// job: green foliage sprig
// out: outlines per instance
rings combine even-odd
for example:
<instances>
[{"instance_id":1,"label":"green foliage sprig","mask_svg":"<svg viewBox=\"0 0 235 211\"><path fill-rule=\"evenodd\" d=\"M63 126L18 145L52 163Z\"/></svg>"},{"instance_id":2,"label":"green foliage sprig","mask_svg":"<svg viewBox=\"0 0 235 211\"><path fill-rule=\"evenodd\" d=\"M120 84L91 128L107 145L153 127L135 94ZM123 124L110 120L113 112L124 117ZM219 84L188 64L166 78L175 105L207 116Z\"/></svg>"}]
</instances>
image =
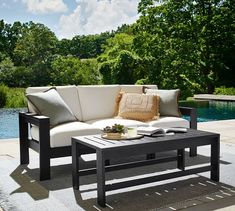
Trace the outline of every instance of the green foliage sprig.
<instances>
[{"instance_id":1,"label":"green foliage sprig","mask_svg":"<svg viewBox=\"0 0 235 211\"><path fill-rule=\"evenodd\" d=\"M125 128L124 125L118 124L114 124L114 125L110 127L111 126L106 126L103 130L103 132L108 133L124 133L125 132Z\"/></svg>"}]
</instances>

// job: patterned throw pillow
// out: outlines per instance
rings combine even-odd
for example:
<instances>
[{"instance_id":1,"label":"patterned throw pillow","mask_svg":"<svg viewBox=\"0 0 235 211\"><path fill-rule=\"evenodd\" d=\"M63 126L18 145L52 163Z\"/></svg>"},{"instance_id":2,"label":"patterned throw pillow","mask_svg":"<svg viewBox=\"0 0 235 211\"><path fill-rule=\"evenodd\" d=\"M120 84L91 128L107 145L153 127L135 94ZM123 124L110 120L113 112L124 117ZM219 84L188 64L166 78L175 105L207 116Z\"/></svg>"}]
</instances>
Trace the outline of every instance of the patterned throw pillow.
<instances>
[{"instance_id":1,"label":"patterned throw pillow","mask_svg":"<svg viewBox=\"0 0 235 211\"><path fill-rule=\"evenodd\" d=\"M159 118L159 96L155 95L149 95L133 93L121 93L119 97L117 99L117 118L131 119L136 120L143 121L147 121L154 120Z\"/></svg>"},{"instance_id":2,"label":"patterned throw pillow","mask_svg":"<svg viewBox=\"0 0 235 211\"><path fill-rule=\"evenodd\" d=\"M44 92L41 92L29 94L26 95L27 98L33 105L36 109L38 114L49 117L50 119L50 126L53 127L55 126L66 122L77 121L77 120L68 106L61 97L55 88L52 88Z\"/></svg>"}]
</instances>

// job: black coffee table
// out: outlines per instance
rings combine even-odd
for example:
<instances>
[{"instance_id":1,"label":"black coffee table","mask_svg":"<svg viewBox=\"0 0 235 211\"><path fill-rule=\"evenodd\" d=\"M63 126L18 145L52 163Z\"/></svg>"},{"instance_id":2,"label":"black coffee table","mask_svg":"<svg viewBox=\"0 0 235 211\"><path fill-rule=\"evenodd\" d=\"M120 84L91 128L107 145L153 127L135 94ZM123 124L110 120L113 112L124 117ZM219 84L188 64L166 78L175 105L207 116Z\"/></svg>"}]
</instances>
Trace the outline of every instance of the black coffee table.
<instances>
[{"instance_id":1,"label":"black coffee table","mask_svg":"<svg viewBox=\"0 0 235 211\"><path fill-rule=\"evenodd\" d=\"M209 171L211 172L210 178L215 181L219 181L219 165L220 143L220 136L219 134L196 130L188 129L187 133L178 133L172 136L156 137L144 137L140 139L119 141L111 140L102 139L100 135L84 136L72 137L72 167L73 185L75 189L79 189L79 177L85 175L93 173L97 173L97 190L98 196L97 201L100 206L105 207L106 203L106 197L105 192L116 189L154 182L197 173ZM105 172L110 171L130 168L172 161L177 160L177 168L181 170L176 170L175 172L128 181L117 183L110 185L105 185ZM201 167L190 168L185 170L185 148L198 147L196 146L211 145L211 154L210 152L211 160L210 165ZM106 160L111 160L118 157L125 157L148 154L166 151L170 151L171 150L177 150L177 155L172 157L167 157L159 159L153 159L115 165L111 165L105 166ZM93 149L96 152L97 160L96 162L98 168L81 170L79 168L79 157L83 154L82 150L86 147Z\"/></svg>"}]
</instances>

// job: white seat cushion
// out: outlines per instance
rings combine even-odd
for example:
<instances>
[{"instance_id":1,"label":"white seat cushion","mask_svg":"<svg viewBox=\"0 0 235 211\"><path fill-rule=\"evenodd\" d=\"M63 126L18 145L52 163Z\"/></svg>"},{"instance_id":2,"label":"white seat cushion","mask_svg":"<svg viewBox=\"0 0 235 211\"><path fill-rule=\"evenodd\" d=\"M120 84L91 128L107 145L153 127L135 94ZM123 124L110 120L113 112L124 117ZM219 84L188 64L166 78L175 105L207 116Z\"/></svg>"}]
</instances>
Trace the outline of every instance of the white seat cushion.
<instances>
[{"instance_id":1,"label":"white seat cushion","mask_svg":"<svg viewBox=\"0 0 235 211\"><path fill-rule=\"evenodd\" d=\"M98 119L87 121L86 123L90 124L94 127L96 127L102 130L103 128L107 126L111 126L115 124L121 124L125 126L125 127L138 126L148 126L148 124L146 123L134 120L124 119L109 118L107 119Z\"/></svg>"},{"instance_id":2,"label":"white seat cushion","mask_svg":"<svg viewBox=\"0 0 235 211\"><path fill-rule=\"evenodd\" d=\"M150 126L157 127L167 128L172 127L182 127L189 128L190 124L189 126L189 121L186 120L182 118L178 117L161 117L157 120L155 120L148 122L149 127Z\"/></svg>"},{"instance_id":3,"label":"white seat cushion","mask_svg":"<svg viewBox=\"0 0 235 211\"><path fill-rule=\"evenodd\" d=\"M55 127L50 130L50 145L52 148L54 147L71 146L71 137L78 136L89 135L100 134L103 132L98 128L93 126L82 122L70 122L72 123L68 123L60 125ZM31 129L31 135L34 140L39 140L39 134L38 127L34 126Z\"/></svg>"},{"instance_id":4,"label":"white seat cushion","mask_svg":"<svg viewBox=\"0 0 235 211\"><path fill-rule=\"evenodd\" d=\"M102 85L98 86L77 86L78 91L82 110L83 117L83 121L86 121L94 119L109 118L113 117L114 115L116 103L116 99L119 93L120 89L121 88L117 85Z\"/></svg>"}]
</instances>

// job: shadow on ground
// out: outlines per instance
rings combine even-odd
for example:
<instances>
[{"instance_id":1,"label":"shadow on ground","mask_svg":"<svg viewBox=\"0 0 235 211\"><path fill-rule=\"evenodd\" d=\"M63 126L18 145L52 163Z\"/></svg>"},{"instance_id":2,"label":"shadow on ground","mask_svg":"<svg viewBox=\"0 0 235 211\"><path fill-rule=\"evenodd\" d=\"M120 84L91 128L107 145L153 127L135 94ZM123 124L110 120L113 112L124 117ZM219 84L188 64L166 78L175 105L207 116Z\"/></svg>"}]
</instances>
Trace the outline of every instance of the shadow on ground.
<instances>
[{"instance_id":1,"label":"shadow on ground","mask_svg":"<svg viewBox=\"0 0 235 211\"><path fill-rule=\"evenodd\" d=\"M51 200L52 197L57 199L57 207L59 203L70 210L81 208L85 210L130 210L167 210L171 209L176 210L186 208L188 209L193 208L194 210L205 205L210 211L210 203L214 210L214 205L218 208L229 206L234 204L235 194L235 188L221 183L216 183L201 175L195 175L143 185L111 191L107 192L107 208L102 208L97 205L96 199L97 195L96 191L96 175L82 176L80 182L80 191L72 189L71 163L65 165L53 166L51 169L53 179L45 181L38 181L39 169L36 167L30 168L25 165L16 167L10 174L19 187L12 191L10 195L26 192L33 200L41 203L45 200ZM106 178L108 183L113 183L146 176L151 176L163 171L166 174L176 169L176 162L170 162L168 163L160 164L112 172L108 172ZM210 162L210 157L199 155L190 159L186 153L186 166L204 164ZM95 167L95 160L87 162L81 161L82 168ZM111 164L121 163L124 159L112 160ZM158 154L159 157L169 156L172 152ZM231 163L224 161L220 163L224 165L228 165ZM132 161L137 159L131 158L125 161ZM139 160L146 158L143 156L139 156ZM37 162L33 165L37 166Z\"/></svg>"}]
</instances>

